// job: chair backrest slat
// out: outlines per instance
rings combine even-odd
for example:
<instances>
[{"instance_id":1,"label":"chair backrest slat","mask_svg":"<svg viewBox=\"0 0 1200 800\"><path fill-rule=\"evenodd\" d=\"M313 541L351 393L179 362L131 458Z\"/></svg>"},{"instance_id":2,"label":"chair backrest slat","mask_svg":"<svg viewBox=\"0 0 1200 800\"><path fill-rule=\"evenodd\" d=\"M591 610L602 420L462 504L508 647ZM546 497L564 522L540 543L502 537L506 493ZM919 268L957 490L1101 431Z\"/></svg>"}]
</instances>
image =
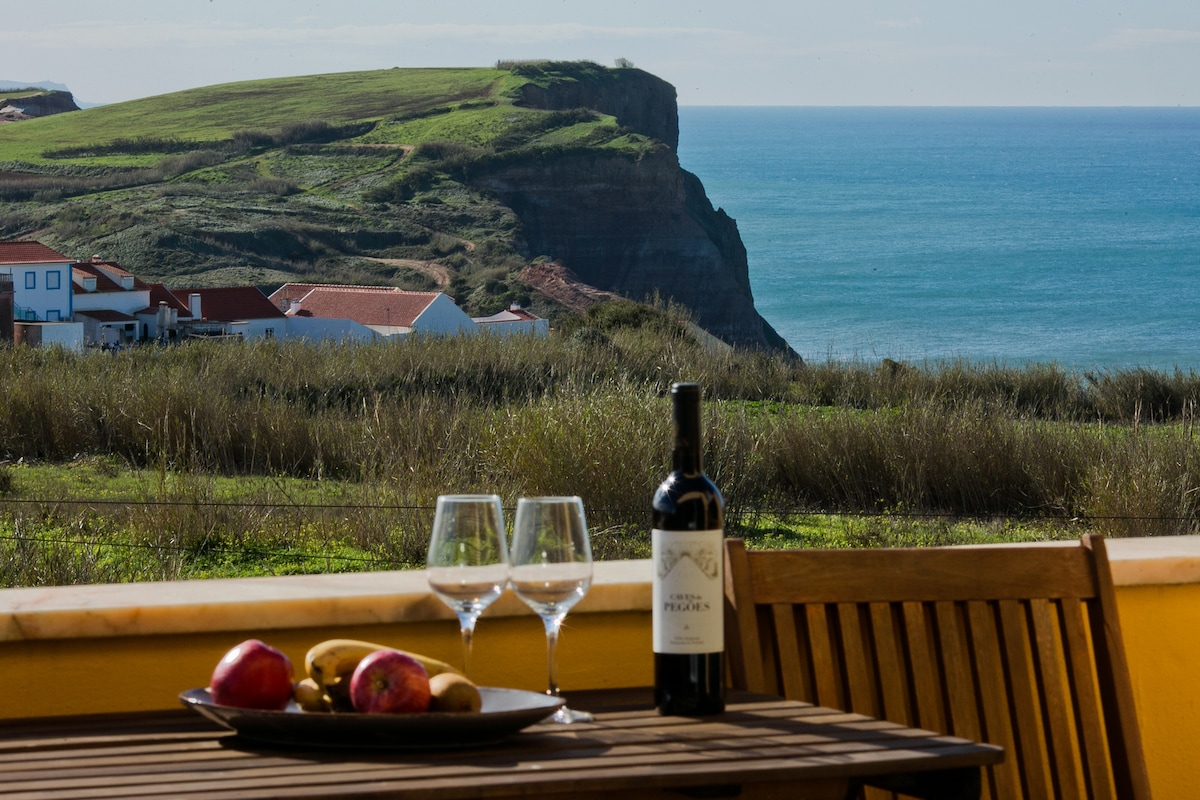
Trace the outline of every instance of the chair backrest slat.
<instances>
[{"instance_id":1,"label":"chair backrest slat","mask_svg":"<svg viewBox=\"0 0 1200 800\"><path fill-rule=\"evenodd\" d=\"M977 667L976 674L983 718L984 736L989 742L1002 746L1007 754L1015 753L1014 733L1007 700L1009 692L1003 667L1003 648L1000 641L998 621L999 609L995 604L972 600L967 609ZM990 796L999 798L1020 797L1022 793L1018 776L1011 770L990 771L989 778Z\"/></svg>"},{"instance_id":2,"label":"chair backrest slat","mask_svg":"<svg viewBox=\"0 0 1200 800\"><path fill-rule=\"evenodd\" d=\"M807 647L801 650L802 640L797 631L797 620L794 607L786 604L778 604L771 607L774 627L778 634L776 640L779 670L778 680L782 685L784 695L804 693L811 677L811 672L806 655ZM762 690L770 690L765 685Z\"/></svg>"},{"instance_id":3,"label":"chair backrest slat","mask_svg":"<svg viewBox=\"0 0 1200 800\"><path fill-rule=\"evenodd\" d=\"M983 795L992 798L1090 798L1142 800L1150 795L1104 542L1090 535L1078 544L921 549L748 551L741 540L726 541L727 651L734 687L771 692L944 733L996 743L1006 748L1005 763L986 769Z\"/></svg>"},{"instance_id":4,"label":"chair backrest slat","mask_svg":"<svg viewBox=\"0 0 1200 800\"><path fill-rule=\"evenodd\" d=\"M1027 798L1051 797L1052 779L1042 712L1037 687L1037 668L1035 664L1030 625L1025 608L1019 601L1007 600L998 602L1001 631L1008 674L1009 696L1017 750L1015 757L1022 766L1020 778Z\"/></svg>"},{"instance_id":5,"label":"chair backrest slat","mask_svg":"<svg viewBox=\"0 0 1200 800\"><path fill-rule=\"evenodd\" d=\"M1088 779L1096 789L1095 794L1099 796L1112 796L1115 792L1107 755L1105 723L1100 711L1102 707L1094 665L1087 659L1077 657L1077 653L1088 653L1092 648L1088 630L1085 608L1075 604L1066 604L1062 609L1063 635L1067 643L1066 649L1069 659L1070 681L1075 692L1086 700L1076 704L1079 716L1080 745Z\"/></svg>"},{"instance_id":6,"label":"chair backrest slat","mask_svg":"<svg viewBox=\"0 0 1200 800\"><path fill-rule=\"evenodd\" d=\"M1048 740L1053 761L1052 770L1058 784L1058 795L1064 797L1084 797L1081 787L1080 761L1072 755L1078 751L1078 737L1075 722L1075 709L1070 688L1066 684L1067 659L1059 633L1057 608L1049 601L1038 598L1028 601L1038 657L1038 667Z\"/></svg>"},{"instance_id":7,"label":"chair backrest slat","mask_svg":"<svg viewBox=\"0 0 1200 800\"><path fill-rule=\"evenodd\" d=\"M910 705L907 676L910 666L902 651L903 639L899 630L898 610L885 603L870 603L869 607L871 631L873 636L874 660L879 682L882 707L877 715L911 727L916 724Z\"/></svg>"},{"instance_id":8,"label":"chair backrest slat","mask_svg":"<svg viewBox=\"0 0 1200 800\"><path fill-rule=\"evenodd\" d=\"M931 629L925 607L920 603L906 602L901 604L904 621L904 632L908 642L909 674L912 683L917 712L915 721L920 727L935 731L944 731L949 728L941 699L941 688L944 684L941 674L936 647L931 635Z\"/></svg>"}]
</instances>

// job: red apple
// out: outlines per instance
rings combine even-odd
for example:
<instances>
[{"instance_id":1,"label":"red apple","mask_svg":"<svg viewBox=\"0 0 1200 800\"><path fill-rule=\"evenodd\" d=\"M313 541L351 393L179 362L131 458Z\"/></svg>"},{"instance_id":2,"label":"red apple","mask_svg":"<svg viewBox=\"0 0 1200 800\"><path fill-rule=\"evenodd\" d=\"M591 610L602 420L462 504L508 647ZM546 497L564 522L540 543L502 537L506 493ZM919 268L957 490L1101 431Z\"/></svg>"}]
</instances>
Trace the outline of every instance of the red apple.
<instances>
[{"instance_id":1,"label":"red apple","mask_svg":"<svg viewBox=\"0 0 1200 800\"><path fill-rule=\"evenodd\" d=\"M287 655L257 639L242 642L227 652L214 669L210 683L210 695L213 702L219 705L259 709L280 710L286 707L292 696L293 682L293 666Z\"/></svg>"},{"instance_id":2,"label":"red apple","mask_svg":"<svg viewBox=\"0 0 1200 800\"><path fill-rule=\"evenodd\" d=\"M355 710L361 713L415 713L428 711L431 699L431 692L428 674L422 664L406 654L395 650L383 649L371 653L359 662L351 677L350 688L351 701Z\"/></svg>"}]
</instances>

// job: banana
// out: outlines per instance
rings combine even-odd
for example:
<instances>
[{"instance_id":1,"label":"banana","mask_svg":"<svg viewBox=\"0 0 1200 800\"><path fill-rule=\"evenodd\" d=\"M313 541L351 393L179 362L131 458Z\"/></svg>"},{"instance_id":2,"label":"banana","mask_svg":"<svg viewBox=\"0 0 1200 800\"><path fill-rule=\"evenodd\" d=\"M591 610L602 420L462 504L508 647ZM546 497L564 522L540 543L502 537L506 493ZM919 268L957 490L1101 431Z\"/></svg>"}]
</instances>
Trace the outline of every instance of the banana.
<instances>
[{"instance_id":1,"label":"banana","mask_svg":"<svg viewBox=\"0 0 1200 800\"><path fill-rule=\"evenodd\" d=\"M351 679L350 674L335 679L325 687L325 693L324 698L333 712L353 712L354 709L349 690Z\"/></svg>"},{"instance_id":2,"label":"banana","mask_svg":"<svg viewBox=\"0 0 1200 800\"><path fill-rule=\"evenodd\" d=\"M312 678L305 678L295 683L293 687L293 699L302 710L312 712L327 712L331 710L331 704L322 687Z\"/></svg>"},{"instance_id":3,"label":"banana","mask_svg":"<svg viewBox=\"0 0 1200 800\"><path fill-rule=\"evenodd\" d=\"M307 675L315 681L317 685L325 688L327 693L329 688L340 682L343 677L347 684L350 676L359 662L369 654L381 649L397 649L385 645L353 639L330 639L313 646L306 655L305 664ZM401 650L407 655L421 663L430 677L443 673L461 674L459 670L445 662L419 654Z\"/></svg>"}]
</instances>

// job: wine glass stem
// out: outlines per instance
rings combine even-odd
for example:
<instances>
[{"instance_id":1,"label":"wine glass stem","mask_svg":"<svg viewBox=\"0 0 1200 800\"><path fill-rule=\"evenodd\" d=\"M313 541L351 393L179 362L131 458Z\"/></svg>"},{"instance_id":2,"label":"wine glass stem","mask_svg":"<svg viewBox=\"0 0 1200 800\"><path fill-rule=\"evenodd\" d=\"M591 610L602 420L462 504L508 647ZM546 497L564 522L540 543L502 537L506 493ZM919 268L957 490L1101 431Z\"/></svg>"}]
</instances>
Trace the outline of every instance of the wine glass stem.
<instances>
[{"instance_id":1,"label":"wine glass stem","mask_svg":"<svg viewBox=\"0 0 1200 800\"><path fill-rule=\"evenodd\" d=\"M547 646L548 684L547 694L557 697L559 693L557 675L557 660L556 655L559 631L564 615L555 615L543 618L546 634Z\"/></svg>"},{"instance_id":2,"label":"wine glass stem","mask_svg":"<svg viewBox=\"0 0 1200 800\"><path fill-rule=\"evenodd\" d=\"M473 638L476 620L476 616L463 614L459 617L460 621L460 630L462 643L463 665L463 675L469 675L470 662L472 650Z\"/></svg>"}]
</instances>

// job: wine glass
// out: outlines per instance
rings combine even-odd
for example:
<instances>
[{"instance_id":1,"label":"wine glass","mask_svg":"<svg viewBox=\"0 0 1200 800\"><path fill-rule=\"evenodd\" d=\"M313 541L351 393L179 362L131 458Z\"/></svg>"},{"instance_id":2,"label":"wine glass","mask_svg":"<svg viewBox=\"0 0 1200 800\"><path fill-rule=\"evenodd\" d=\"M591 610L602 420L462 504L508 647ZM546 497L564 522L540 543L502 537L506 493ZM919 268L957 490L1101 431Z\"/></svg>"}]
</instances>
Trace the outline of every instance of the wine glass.
<instances>
[{"instance_id":1,"label":"wine glass","mask_svg":"<svg viewBox=\"0 0 1200 800\"><path fill-rule=\"evenodd\" d=\"M514 592L543 619L547 641L548 695L558 696L556 652L559 629L567 613L588 591L592 577L592 559L582 500L572 497L519 498L514 524L511 558L511 579ZM592 721L592 714L561 706L547 721L566 723Z\"/></svg>"},{"instance_id":2,"label":"wine glass","mask_svg":"<svg viewBox=\"0 0 1200 800\"><path fill-rule=\"evenodd\" d=\"M480 614L501 595L508 581L509 570L500 497L494 495L444 495L438 497L433 527L427 557L427 577L433 592L455 612L459 620L462 642L464 675L469 672L474 627Z\"/></svg>"}]
</instances>

